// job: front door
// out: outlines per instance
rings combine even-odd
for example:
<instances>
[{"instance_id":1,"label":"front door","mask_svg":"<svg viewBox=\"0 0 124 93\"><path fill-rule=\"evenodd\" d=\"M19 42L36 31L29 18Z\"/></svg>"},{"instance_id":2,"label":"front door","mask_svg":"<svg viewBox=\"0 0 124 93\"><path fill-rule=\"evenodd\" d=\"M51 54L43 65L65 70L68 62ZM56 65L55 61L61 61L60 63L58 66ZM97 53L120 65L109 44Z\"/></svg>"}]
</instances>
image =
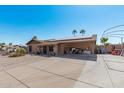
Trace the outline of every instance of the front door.
<instances>
[{"instance_id":1,"label":"front door","mask_svg":"<svg viewBox=\"0 0 124 93\"><path fill-rule=\"evenodd\" d=\"M49 48L49 52L53 52L53 45L50 45Z\"/></svg>"},{"instance_id":2,"label":"front door","mask_svg":"<svg viewBox=\"0 0 124 93\"><path fill-rule=\"evenodd\" d=\"M32 51L32 46L29 46L29 53L33 52Z\"/></svg>"},{"instance_id":3,"label":"front door","mask_svg":"<svg viewBox=\"0 0 124 93\"><path fill-rule=\"evenodd\" d=\"M43 46L43 54L47 54L47 46Z\"/></svg>"}]
</instances>

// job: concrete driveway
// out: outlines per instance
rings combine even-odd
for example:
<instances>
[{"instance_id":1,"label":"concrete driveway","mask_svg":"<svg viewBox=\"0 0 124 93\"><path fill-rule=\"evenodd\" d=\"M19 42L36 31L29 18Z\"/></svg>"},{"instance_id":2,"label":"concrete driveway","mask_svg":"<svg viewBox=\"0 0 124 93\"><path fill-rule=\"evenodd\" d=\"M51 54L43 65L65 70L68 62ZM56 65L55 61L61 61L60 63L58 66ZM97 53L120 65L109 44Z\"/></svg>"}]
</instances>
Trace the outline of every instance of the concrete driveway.
<instances>
[{"instance_id":1,"label":"concrete driveway","mask_svg":"<svg viewBox=\"0 0 124 93\"><path fill-rule=\"evenodd\" d=\"M0 56L0 77L1 75L0 82L0 87L6 87L11 88L16 87L23 88L21 87L36 88L84 88L97 88L108 87L106 88L115 87L124 87L124 61L124 57L108 55L83 55L69 55L58 57L52 57L34 56L26 55L26 56L14 58L9 58L5 56Z\"/></svg>"}]
</instances>

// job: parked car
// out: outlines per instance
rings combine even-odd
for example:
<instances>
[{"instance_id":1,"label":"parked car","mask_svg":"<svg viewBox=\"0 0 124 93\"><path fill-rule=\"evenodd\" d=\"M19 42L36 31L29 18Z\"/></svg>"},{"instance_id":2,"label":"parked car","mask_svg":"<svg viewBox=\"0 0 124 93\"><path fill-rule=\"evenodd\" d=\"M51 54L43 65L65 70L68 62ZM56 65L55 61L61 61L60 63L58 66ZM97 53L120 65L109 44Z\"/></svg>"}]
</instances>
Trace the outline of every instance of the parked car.
<instances>
[{"instance_id":1,"label":"parked car","mask_svg":"<svg viewBox=\"0 0 124 93\"><path fill-rule=\"evenodd\" d=\"M121 49L115 49L112 51L112 55L120 55L121 53Z\"/></svg>"}]
</instances>

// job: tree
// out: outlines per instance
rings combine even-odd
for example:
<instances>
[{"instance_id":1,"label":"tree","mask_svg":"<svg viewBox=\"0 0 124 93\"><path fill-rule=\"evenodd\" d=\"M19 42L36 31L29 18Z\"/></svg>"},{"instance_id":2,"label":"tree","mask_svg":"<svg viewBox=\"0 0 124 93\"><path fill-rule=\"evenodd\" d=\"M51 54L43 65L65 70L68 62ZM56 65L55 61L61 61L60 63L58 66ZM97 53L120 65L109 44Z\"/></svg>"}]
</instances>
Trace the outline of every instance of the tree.
<instances>
[{"instance_id":1,"label":"tree","mask_svg":"<svg viewBox=\"0 0 124 93\"><path fill-rule=\"evenodd\" d=\"M86 31L83 29L80 31L80 34L82 34L82 37L84 35Z\"/></svg>"},{"instance_id":2,"label":"tree","mask_svg":"<svg viewBox=\"0 0 124 93\"><path fill-rule=\"evenodd\" d=\"M106 50L106 46L108 39L109 38L102 37L101 39L101 43L103 43L105 50L104 52L106 53L107 51Z\"/></svg>"},{"instance_id":3,"label":"tree","mask_svg":"<svg viewBox=\"0 0 124 93\"><path fill-rule=\"evenodd\" d=\"M37 38L37 36L33 36L33 38L31 39L36 40Z\"/></svg>"},{"instance_id":4,"label":"tree","mask_svg":"<svg viewBox=\"0 0 124 93\"><path fill-rule=\"evenodd\" d=\"M108 38L102 37L101 39L101 43L103 43L105 45L108 40Z\"/></svg>"},{"instance_id":5,"label":"tree","mask_svg":"<svg viewBox=\"0 0 124 93\"><path fill-rule=\"evenodd\" d=\"M77 31L75 30L73 30L72 33L74 36L74 38L77 33Z\"/></svg>"},{"instance_id":6,"label":"tree","mask_svg":"<svg viewBox=\"0 0 124 93\"><path fill-rule=\"evenodd\" d=\"M13 45L11 44L13 43L9 43L9 46Z\"/></svg>"},{"instance_id":7,"label":"tree","mask_svg":"<svg viewBox=\"0 0 124 93\"><path fill-rule=\"evenodd\" d=\"M0 43L0 47L1 46L7 45L4 43Z\"/></svg>"}]
</instances>

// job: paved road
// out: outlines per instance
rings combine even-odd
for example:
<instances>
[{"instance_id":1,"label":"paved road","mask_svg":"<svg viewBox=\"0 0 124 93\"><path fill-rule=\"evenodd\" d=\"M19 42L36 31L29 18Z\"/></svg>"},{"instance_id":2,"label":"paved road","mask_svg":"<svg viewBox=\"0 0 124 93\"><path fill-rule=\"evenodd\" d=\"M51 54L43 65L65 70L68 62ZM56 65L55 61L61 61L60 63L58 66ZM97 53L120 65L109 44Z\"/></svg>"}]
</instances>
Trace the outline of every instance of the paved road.
<instances>
[{"instance_id":1,"label":"paved road","mask_svg":"<svg viewBox=\"0 0 124 93\"><path fill-rule=\"evenodd\" d=\"M9 87L9 88L13 87L17 87L22 88L22 87L35 88L43 88L43 87L47 88L52 88L52 87L56 88L60 87L61 88L77 88L75 87L82 88L96 88L101 87L99 88L106 87L108 88L113 87L124 87L124 57L108 55L87 55L89 56L83 55L85 56L79 55L75 55L56 57L52 57L34 56L26 55L26 56L15 58L11 58L0 56L0 77L1 75L0 82L0 87Z\"/></svg>"}]
</instances>

